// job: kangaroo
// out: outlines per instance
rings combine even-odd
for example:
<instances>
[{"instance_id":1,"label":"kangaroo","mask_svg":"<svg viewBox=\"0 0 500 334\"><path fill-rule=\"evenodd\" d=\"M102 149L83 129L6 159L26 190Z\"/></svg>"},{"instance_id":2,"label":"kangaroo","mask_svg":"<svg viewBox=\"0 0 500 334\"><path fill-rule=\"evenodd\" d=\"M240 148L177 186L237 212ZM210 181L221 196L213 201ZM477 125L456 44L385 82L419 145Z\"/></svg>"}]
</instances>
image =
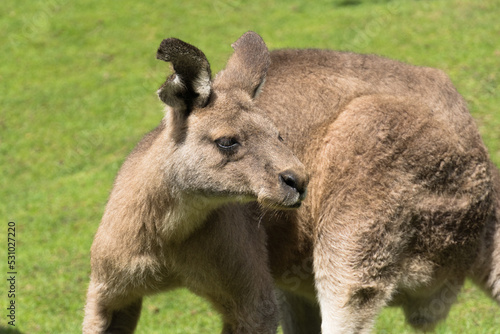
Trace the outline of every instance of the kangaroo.
<instances>
[{"instance_id":1,"label":"kangaroo","mask_svg":"<svg viewBox=\"0 0 500 334\"><path fill-rule=\"evenodd\" d=\"M92 271L85 310L83 333L133 332L138 322L143 296L184 286L210 301L223 318L222 334L275 333L280 321L285 334L323 333L370 333L377 315L384 306L402 306L409 325L426 331L445 318L467 275L500 303L500 173L490 160L467 106L446 75L437 69L412 66L377 56L325 50L277 50L270 53L259 34L247 32L233 44L234 52L225 67L212 82L209 64L201 50L174 38L162 41L156 57L172 63L174 72L157 92L167 107L163 122L140 142L119 171L91 250Z\"/></svg>"}]
</instances>

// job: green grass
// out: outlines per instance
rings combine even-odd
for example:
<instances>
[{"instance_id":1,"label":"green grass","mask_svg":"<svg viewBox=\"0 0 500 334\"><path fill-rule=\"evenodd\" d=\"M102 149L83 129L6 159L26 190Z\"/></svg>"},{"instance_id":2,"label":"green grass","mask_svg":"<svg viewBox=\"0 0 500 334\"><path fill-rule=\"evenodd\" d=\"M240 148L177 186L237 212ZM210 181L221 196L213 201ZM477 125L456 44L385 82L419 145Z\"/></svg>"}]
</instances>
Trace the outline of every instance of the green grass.
<instances>
[{"instance_id":1,"label":"green grass","mask_svg":"<svg viewBox=\"0 0 500 334\"><path fill-rule=\"evenodd\" d=\"M0 56L0 216L3 234L9 220L17 223L17 318L15 330L7 326L5 315L0 318L0 333L79 333L89 271L89 249L115 175L122 161L142 135L155 126L162 118L162 106L155 94L169 67L155 59L156 49L163 38L173 36L186 40L204 50L215 71L221 69L231 52L230 44L247 30L255 30L262 35L270 48L287 47L319 47L380 54L416 64L437 67L446 71L467 100L494 161L500 166L500 47L498 43L500 3L496 0L374 1L363 0L277 1L258 0L172 1L116 1L22 0L3 3L0 18L2 49ZM204 301L184 291L147 298L137 333L211 333L220 331L220 320ZM468 284L446 322L438 327L438 333L500 333L500 309L473 286ZM378 333L400 333L413 332L405 325L400 310L386 309L377 322ZM7 285L2 278L0 297L2 309L7 305ZM6 261L2 259L0 266L2 276L7 272Z\"/></svg>"}]
</instances>

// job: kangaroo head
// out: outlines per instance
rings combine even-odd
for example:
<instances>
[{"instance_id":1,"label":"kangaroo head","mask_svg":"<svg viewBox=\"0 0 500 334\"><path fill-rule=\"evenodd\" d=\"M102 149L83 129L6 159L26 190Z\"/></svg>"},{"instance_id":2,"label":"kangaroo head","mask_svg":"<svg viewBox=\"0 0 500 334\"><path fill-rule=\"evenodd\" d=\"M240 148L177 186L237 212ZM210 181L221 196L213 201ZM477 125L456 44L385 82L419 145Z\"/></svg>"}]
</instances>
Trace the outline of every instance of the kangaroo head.
<instances>
[{"instance_id":1,"label":"kangaroo head","mask_svg":"<svg viewBox=\"0 0 500 334\"><path fill-rule=\"evenodd\" d=\"M173 38L163 40L157 52L157 58L172 63L174 71L158 91L158 96L168 106L165 120L169 150L168 166L164 166L169 183L183 193L218 200L244 201L256 200L265 205L281 208L298 207L305 195L308 177L302 164L284 143L276 127L254 103L263 84L270 61L269 53L264 42L256 33L248 32L233 44L234 51L224 70L220 72L212 83L210 66L204 54L194 46Z\"/></svg>"}]
</instances>

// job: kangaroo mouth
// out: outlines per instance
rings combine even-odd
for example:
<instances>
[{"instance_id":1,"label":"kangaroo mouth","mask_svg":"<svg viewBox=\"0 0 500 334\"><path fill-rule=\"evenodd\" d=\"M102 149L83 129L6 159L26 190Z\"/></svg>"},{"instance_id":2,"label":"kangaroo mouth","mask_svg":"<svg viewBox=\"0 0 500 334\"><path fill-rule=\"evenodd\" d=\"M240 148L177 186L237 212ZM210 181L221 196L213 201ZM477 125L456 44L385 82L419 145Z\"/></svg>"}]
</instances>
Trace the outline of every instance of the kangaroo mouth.
<instances>
[{"instance_id":1,"label":"kangaroo mouth","mask_svg":"<svg viewBox=\"0 0 500 334\"><path fill-rule=\"evenodd\" d=\"M284 203L278 203L267 200L261 200L263 201L258 200L258 202L262 207L270 209L279 210L292 210L300 208L302 204L302 201L296 201L298 202L292 204Z\"/></svg>"},{"instance_id":2,"label":"kangaroo mouth","mask_svg":"<svg viewBox=\"0 0 500 334\"><path fill-rule=\"evenodd\" d=\"M203 197L217 199L221 202L233 202L246 203L255 201L264 208L276 210L291 210L300 208L305 197L305 192L292 191L288 191L284 194L279 195L271 193L265 190L262 190L256 194L251 192L243 193L227 191L228 192L218 192L202 191Z\"/></svg>"},{"instance_id":3,"label":"kangaroo mouth","mask_svg":"<svg viewBox=\"0 0 500 334\"><path fill-rule=\"evenodd\" d=\"M257 197L257 201L262 207L266 208L282 210L292 209L296 209L300 207L304 198L303 194L295 193L288 193L282 198L277 200L271 196L266 196L266 194L261 194Z\"/></svg>"},{"instance_id":4,"label":"kangaroo mouth","mask_svg":"<svg viewBox=\"0 0 500 334\"><path fill-rule=\"evenodd\" d=\"M302 201L299 201L294 204L283 207L286 209L296 209L301 207L302 203Z\"/></svg>"}]
</instances>

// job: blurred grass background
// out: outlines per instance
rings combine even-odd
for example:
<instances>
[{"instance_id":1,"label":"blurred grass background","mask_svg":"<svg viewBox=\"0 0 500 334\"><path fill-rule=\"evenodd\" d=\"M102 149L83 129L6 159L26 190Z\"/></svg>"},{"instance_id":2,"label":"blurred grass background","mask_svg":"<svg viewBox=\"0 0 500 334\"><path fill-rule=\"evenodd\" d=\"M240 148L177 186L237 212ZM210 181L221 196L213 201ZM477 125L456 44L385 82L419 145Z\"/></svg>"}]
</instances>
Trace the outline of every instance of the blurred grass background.
<instances>
[{"instance_id":1,"label":"blurred grass background","mask_svg":"<svg viewBox=\"0 0 500 334\"><path fill-rule=\"evenodd\" d=\"M155 94L168 72L168 65L155 59L156 48L164 37L178 37L198 47L206 53L214 73L222 68L232 50L230 44L247 30L253 30L262 35L269 48L296 47L328 48L378 54L419 65L437 67L447 72L466 99L495 163L500 166L500 44L500 2L496 0L385 0L253 1L236 0L120 1L19 0L3 2L0 20L2 47L0 54L0 218L6 236L8 220L17 223L17 318L15 330L7 325L6 316L1 316L0 333L79 333L89 273L89 249L116 172L127 154L144 134L158 124L163 115L162 106ZM222 328L218 317L204 301L185 290L146 298L137 333L217 333ZM500 333L500 308L471 284L467 284L447 321L438 327L437 333ZM377 323L376 333L413 333L405 324L400 309L385 309ZM2 309L7 307L7 285L5 281L0 287ZM0 261L0 273L7 273L6 261Z\"/></svg>"}]
</instances>

